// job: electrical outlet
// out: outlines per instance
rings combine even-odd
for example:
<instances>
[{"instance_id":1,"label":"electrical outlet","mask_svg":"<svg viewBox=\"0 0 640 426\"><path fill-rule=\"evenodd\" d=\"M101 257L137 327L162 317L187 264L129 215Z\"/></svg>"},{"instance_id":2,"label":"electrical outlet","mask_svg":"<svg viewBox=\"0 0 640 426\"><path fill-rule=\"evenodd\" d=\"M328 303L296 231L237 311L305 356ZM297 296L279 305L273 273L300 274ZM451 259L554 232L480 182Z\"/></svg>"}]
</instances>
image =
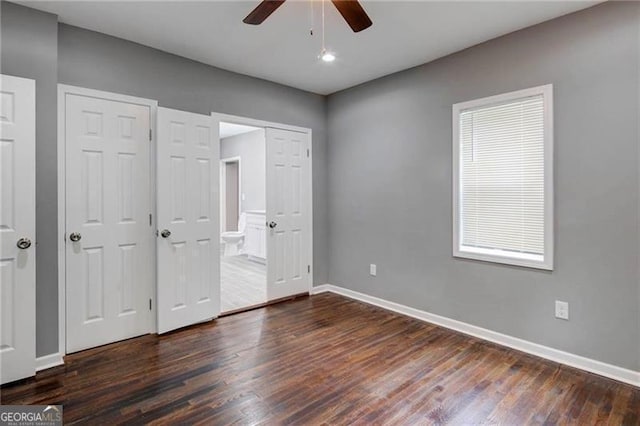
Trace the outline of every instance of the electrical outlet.
<instances>
[{"instance_id":1,"label":"electrical outlet","mask_svg":"<svg viewBox=\"0 0 640 426\"><path fill-rule=\"evenodd\" d=\"M376 264L370 264L370 275L372 276L376 276L377 272L377 269Z\"/></svg>"},{"instance_id":2,"label":"electrical outlet","mask_svg":"<svg viewBox=\"0 0 640 426\"><path fill-rule=\"evenodd\" d=\"M568 320L569 318L569 307L568 302L558 301L556 299L555 304L555 317L561 319Z\"/></svg>"}]
</instances>

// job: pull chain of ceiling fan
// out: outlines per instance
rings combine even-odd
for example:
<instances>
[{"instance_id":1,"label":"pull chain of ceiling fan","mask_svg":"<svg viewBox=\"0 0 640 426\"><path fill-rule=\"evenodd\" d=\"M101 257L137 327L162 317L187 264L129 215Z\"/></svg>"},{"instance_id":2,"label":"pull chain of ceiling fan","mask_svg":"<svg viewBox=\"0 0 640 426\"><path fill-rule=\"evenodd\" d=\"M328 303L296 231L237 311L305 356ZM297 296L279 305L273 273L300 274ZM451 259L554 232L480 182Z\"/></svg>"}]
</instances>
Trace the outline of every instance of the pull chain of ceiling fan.
<instances>
[{"instance_id":1,"label":"pull chain of ceiling fan","mask_svg":"<svg viewBox=\"0 0 640 426\"><path fill-rule=\"evenodd\" d=\"M321 0L322 2L322 48L321 52L320 57L324 62L333 62L335 59L335 55L332 53L326 50L325 39L325 34L326 30L325 23L325 0Z\"/></svg>"},{"instance_id":2,"label":"pull chain of ceiling fan","mask_svg":"<svg viewBox=\"0 0 640 426\"><path fill-rule=\"evenodd\" d=\"M310 30L310 36L313 36L314 34L314 13L313 0L309 0L309 10Z\"/></svg>"},{"instance_id":3,"label":"pull chain of ceiling fan","mask_svg":"<svg viewBox=\"0 0 640 426\"><path fill-rule=\"evenodd\" d=\"M323 54L326 50L325 47L325 0L321 0L322 2L322 50Z\"/></svg>"}]
</instances>

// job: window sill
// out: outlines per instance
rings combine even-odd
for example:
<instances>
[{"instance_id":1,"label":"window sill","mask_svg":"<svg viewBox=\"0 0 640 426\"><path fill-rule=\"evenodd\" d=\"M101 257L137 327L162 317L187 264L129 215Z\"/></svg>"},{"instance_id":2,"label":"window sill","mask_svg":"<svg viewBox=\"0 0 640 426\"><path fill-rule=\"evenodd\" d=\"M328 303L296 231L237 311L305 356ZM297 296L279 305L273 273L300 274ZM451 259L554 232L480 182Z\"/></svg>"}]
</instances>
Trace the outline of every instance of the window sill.
<instances>
[{"instance_id":1,"label":"window sill","mask_svg":"<svg viewBox=\"0 0 640 426\"><path fill-rule=\"evenodd\" d=\"M453 250L453 256L457 258L462 258L509 265L545 270L553 271L553 263L544 259L543 256L539 256L527 254L511 253L504 252L497 250L484 249L466 247Z\"/></svg>"}]
</instances>

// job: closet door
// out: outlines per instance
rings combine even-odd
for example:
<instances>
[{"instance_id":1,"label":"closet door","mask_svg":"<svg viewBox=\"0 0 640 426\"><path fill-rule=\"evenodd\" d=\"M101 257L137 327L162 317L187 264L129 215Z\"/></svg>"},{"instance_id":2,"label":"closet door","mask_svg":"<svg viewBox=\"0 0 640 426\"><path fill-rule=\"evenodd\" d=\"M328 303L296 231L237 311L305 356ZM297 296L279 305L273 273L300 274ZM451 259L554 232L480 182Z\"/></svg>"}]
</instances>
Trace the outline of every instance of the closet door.
<instances>
[{"instance_id":1,"label":"closet door","mask_svg":"<svg viewBox=\"0 0 640 426\"><path fill-rule=\"evenodd\" d=\"M35 81L1 74L0 79L0 349L0 383L2 384L35 375L35 253Z\"/></svg>"},{"instance_id":2,"label":"closet door","mask_svg":"<svg viewBox=\"0 0 640 426\"><path fill-rule=\"evenodd\" d=\"M219 251L220 247L219 224L219 147L218 128L210 116L163 108L158 108L157 192L158 218L157 253L158 257L158 332L162 333L217 317L220 311Z\"/></svg>"},{"instance_id":3,"label":"closet door","mask_svg":"<svg viewBox=\"0 0 640 426\"><path fill-rule=\"evenodd\" d=\"M150 222L152 210L150 183L151 102L109 93L80 89L75 93L64 93L65 116L64 129L66 152L66 296L67 353L77 351L149 333L152 329L153 250L154 232Z\"/></svg>"}]
</instances>

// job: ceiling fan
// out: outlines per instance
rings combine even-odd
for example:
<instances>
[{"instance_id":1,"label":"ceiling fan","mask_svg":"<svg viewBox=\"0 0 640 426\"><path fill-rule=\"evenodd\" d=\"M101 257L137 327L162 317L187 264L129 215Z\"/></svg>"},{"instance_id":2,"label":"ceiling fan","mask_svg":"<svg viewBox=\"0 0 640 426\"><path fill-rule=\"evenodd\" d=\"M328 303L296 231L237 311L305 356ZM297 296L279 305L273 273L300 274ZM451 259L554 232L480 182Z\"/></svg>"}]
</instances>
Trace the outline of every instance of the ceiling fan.
<instances>
[{"instance_id":1,"label":"ceiling fan","mask_svg":"<svg viewBox=\"0 0 640 426\"><path fill-rule=\"evenodd\" d=\"M357 0L331 0L334 5L354 32L359 32L371 26L372 21ZM259 25L287 0L263 0L242 22L253 25Z\"/></svg>"}]
</instances>

